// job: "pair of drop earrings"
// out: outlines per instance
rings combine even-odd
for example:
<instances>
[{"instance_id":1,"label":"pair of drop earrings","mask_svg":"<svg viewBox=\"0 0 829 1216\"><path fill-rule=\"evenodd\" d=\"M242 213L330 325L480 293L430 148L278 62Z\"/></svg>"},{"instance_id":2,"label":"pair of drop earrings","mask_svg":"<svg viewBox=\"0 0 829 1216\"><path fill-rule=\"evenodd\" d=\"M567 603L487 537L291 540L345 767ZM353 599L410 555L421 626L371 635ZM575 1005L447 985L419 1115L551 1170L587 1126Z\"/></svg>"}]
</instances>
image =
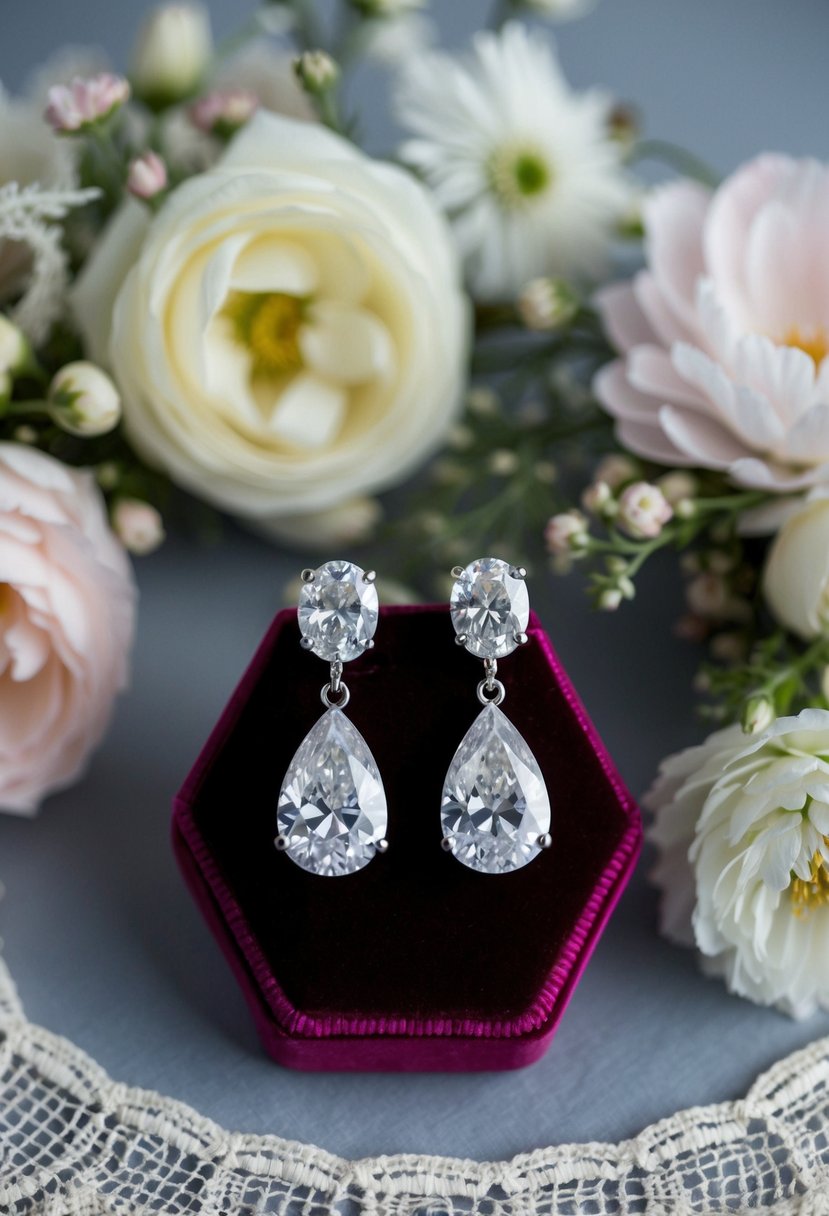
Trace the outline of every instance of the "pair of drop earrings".
<instances>
[{"instance_id":1,"label":"pair of drop earrings","mask_svg":"<svg viewBox=\"0 0 829 1216\"><path fill-rule=\"evenodd\" d=\"M336 876L357 872L387 848L388 809L382 778L366 740L343 713L351 695L342 678L344 664L373 647L379 607L374 575L347 561L333 561L303 572L298 617L302 647L330 663L330 678L320 693L325 712L300 745L285 776L278 801L276 847L300 867L317 875ZM454 569L450 608L457 643L484 662L484 679L479 682L476 695L484 707L460 744L446 774L441 801L442 846L466 866L488 874L508 873L524 866L550 845L550 801L540 768L527 743L499 708L506 691L497 677L497 661L528 641L529 602L523 569L491 556Z\"/></svg>"}]
</instances>

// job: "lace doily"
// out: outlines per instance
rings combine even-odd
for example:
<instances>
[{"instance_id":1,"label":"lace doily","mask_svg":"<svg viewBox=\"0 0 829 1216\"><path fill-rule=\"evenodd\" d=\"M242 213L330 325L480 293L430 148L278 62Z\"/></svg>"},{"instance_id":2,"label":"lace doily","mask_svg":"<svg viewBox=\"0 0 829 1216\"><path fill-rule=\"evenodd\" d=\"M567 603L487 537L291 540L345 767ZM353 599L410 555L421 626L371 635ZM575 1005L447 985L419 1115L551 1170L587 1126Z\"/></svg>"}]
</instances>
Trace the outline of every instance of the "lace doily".
<instances>
[{"instance_id":1,"label":"lace doily","mask_svg":"<svg viewBox=\"0 0 829 1216\"><path fill-rule=\"evenodd\" d=\"M114 1082L75 1045L27 1022L7 972L0 961L0 1213L4 1216L150 1216L325 1216L629 1216L676 1216L765 1211L803 1216L829 1216L829 1038L779 1062L756 1082L745 1100L681 1112L623 1143L570 1145L533 1152L499 1164L407 1155L350 1162L313 1147L273 1137L231 1134L177 1101Z\"/></svg>"}]
</instances>

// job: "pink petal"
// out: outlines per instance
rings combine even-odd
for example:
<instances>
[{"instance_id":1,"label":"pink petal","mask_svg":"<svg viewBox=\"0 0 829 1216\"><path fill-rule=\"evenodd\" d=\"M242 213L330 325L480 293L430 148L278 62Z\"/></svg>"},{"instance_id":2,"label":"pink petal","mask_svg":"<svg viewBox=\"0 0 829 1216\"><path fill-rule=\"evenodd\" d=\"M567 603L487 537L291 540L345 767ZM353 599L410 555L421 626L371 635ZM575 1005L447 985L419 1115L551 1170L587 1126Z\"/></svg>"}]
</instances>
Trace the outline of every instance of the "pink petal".
<instances>
[{"instance_id":1,"label":"pink petal","mask_svg":"<svg viewBox=\"0 0 829 1216\"><path fill-rule=\"evenodd\" d=\"M638 391L631 385L627 377L626 365L623 360L617 360L600 370L593 382L593 389L598 399L608 412L619 419L650 423L657 422L659 406L661 402Z\"/></svg>"},{"instance_id":2,"label":"pink petal","mask_svg":"<svg viewBox=\"0 0 829 1216\"><path fill-rule=\"evenodd\" d=\"M726 470L732 462L745 454L746 449L719 423L713 419L704 417L700 414L670 406L663 406L659 414L660 423L668 439L694 463L710 469Z\"/></svg>"},{"instance_id":3,"label":"pink petal","mask_svg":"<svg viewBox=\"0 0 829 1216\"><path fill-rule=\"evenodd\" d=\"M611 341L619 352L626 353L639 344L654 343L658 339L638 303L633 287L628 283L609 285L597 292L594 301Z\"/></svg>"},{"instance_id":4,"label":"pink petal","mask_svg":"<svg viewBox=\"0 0 829 1216\"><path fill-rule=\"evenodd\" d=\"M616 428L617 436L622 444L636 454L660 464L671 466L687 466L696 463L671 442L664 432L660 425L627 420L622 420Z\"/></svg>"},{"instance_id":5,"label":"pink petal","mask_svg":"<svg viewBox=\"0 0 829 1216\"><path fill-rule=\"evenodd\" d=\"M751 328L747 323L750 310L745 277L746 251L749 231L756 214L774 193L778 185L790 173L795 162L785 156L765 155L753 160L733 174L715 194L711 202L703 237L706 272L714 281L719 296L730 313L738 318L742 328Z\"/></svg>"},{"instance_id":6,"label":"pink petal","mask_svg":"<svg viewBox=\"0 0 829 1216\"><path fill-rule=\"evenodd\" d=\"M627 362L627 376L631 385L640 392L658 398L663 402L669 402L710 412L710 404L700 391L681 377L674 368L669 353L659 347L641 345L631 352Z\"/></svg>"},{"instance_id":7,"label":"pink petal","mask_svg":"<svg viewBox=\"0 0 829 1216\"><path fill-rule=\"evenodd\" d=\"M645 204L644 215L648 263L661 292L682 323L693 329L695 322L695 298L697 281L705 272L703 253L703 230L711 201L711 192L699 184L684 180L655 189Z\"/></svg>"}]
</instances>

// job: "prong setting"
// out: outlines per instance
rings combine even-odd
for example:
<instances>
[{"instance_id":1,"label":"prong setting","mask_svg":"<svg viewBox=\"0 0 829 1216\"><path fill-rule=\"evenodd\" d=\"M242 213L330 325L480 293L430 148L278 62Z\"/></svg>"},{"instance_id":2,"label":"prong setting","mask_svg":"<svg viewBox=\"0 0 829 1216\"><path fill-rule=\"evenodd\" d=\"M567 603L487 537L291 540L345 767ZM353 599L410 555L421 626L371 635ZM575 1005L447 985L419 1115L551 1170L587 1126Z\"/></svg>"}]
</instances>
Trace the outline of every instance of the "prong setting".
<instances>
[{"instance_id":1,"label":"prong setting","mask_svg":"<svg viewBox=\"0 0 829 1216\"><path fill-rule=\"evenodd\" d=\"M541 849L549 849L552 843L552 836L548 833L544 833L538 837L538 844Z\"/></svg>"},{"instance_id":2,"label":"prong setting","mask_svg":"<svg viewBox=\"0 0 829 1216\"><path fill-rule=\"evenodd\" d=\"M306 637L301 637L300 642L300 647L305 650L310 652L313 648L313 641Z\"/></svg>"},{"instance_id":3,"label":"prong setting","mask_svg":"<svg viewBox=\"0 0 829 1216\"><path fill-rule=\"evenodd\" d=\"M363 577L363 581L367 583L371 584L375 583L377 576L376 571L372 570L364 571Z\"/></svg>"},{"instance_id":4,"label":"prong setting","mask_svg":"<svg viewBox=\"0 0 829 1216\"><path fill-rule=\"evenodd\" d=\"M463 567L459 565L455 565L451 571L451 576L456 580L460 579L463 575L465 571Z\"/></svg>"},{"instance_id":5,"label":"prong setting","mask_svg":"<svg viewBox=\"0 0 829 1216\"><path fill-rule=\"evenodd\" d=\"M382 838L375 842L375 850L381 855L387 853L389 846L388 839Z\"/></svg>"},{"instance_id":6,"label":"prong setting","mask_svg":"<svg viewBox=\"0 0 829 1216\"><path fill-rule=\"evenodd\" d=\"M460 634L456 634L455 639L455 644L461 647L465 646L468 640L468 635L462 633Z\"/></svg>"},{"instance_id":7,"label":"prong setting","mask_svg":"<svg viewBox=\"0 0 829 1216\"><path fill-rule=\"evenodd\" d=\"M288 840L286 836L280 834L275 837L274 842L275 847L278 851L282 852L286 850L288 845Z\"/></svg>"},{"instance_id":8,"label":"prong setting","mask_svg":"<svg viewBox=\"0 0 829 1216\"><path fill-rule=\"evenodd\" d=\"M527 575L527 571L526 568L519 566L511 566L509 572L512 577L522 581L526 579Z\"/></svg>"},{"instance_id":9,"label":"prong setting","mask_svg":"<svg viewBox=\"0 0 829 1216\"><path fill-rule=\"evenodd\" d=\"M448 837L444 837L441 842L441 848L446 852L450 852L452 848L452 841Z\"/></svg>"},{"instance_id":10,"label":"prong setting","mask_svg":"<svg viewBox=\"0 0 829 1216\"><path fill-rule=\"evenodd\" d=\"M304 568L301 573L301 579L304 584L310 584L314 582L315 578L315 571L311 568Z\"/></svg>"},{"instance_id":11,"label":"prong setting","mask_svg":"<svg viewBox=\"0 0 829 1216\"><path fill-rule=\"evenodd\" d=\"M527 644L529 640L528 634L523 631L518 631L513 635L515 641L518 646L523 646Z\"/></svg>"}]
</instances>

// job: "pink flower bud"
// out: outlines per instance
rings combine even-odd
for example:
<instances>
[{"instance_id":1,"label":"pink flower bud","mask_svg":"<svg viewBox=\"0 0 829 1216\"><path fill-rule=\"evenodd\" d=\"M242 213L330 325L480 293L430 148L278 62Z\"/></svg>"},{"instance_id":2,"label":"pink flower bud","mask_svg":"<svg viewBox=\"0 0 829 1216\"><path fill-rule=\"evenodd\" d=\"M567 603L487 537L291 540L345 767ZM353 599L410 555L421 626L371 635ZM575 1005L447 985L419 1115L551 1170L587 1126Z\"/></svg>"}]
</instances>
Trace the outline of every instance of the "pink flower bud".
<instances>
[{"instance_id":1,"label":"pink flower bud","mask_svg":"<svg viewBox=\"0 0 829 1216\"><path fill-rule=\"evenodd\" d=\"M129 192L139 199L150 200L154 198L166 189L168 182L166 165L160 156L153 151L149 150L130 162L126 184Z\"/></svg>"},{"instance_id":2,"label":"pink flower bud","mask_svg":"<svg viewBox=\"0 0 829 1216\"><path fill-rule=\"evenodd\" d=\"M48 103L45 112L45 118L57 133L75 133L107 117L130 98L130 86L125 78L109 73L102 73L86 80L76 76L69 85L55 85L50 88L47 95Z\"/></svg>"},{"instance_id":3,"label":"pink flower bud","mask_svg":"<svg viewBox=\"0 0 829 1216\"><path fill-rule=\"evenodd\" d=\"M200 98L188 109L191 121L196 128L208 134L230 135L245 124L252 116L260 105L257 95L249 90L241 88L231 88L211 92Z\"/></svg>"},{"instance_id":4,"label":"pink flower bud","mask_svg":"<svg viewBox=\"0 0 829 1216\"><path fill-rule=\"evenodd\" d=\"M112 512L112 528L127 550L138 556L147 555L157 549L164 539L165 535L162 518L157 510L147 502L136 499L122 498L117 501Z\"/></svg>"},{"instance_id":5,"label":"pink flower bud","mask_svg":"<svg viewBox=\"0 0 829 1216\"><path fill-rule=\"evenodd\" d=\"M637 539L650 539L658 536L664 525L673 517L673 510L659 487L646 482L636 482L623 491L619 501L618 521L620 526L631 536Z\"/></svg>"},{"instance_id":6,"label":"pink flower bud","mask_svg":"<svg viewBox=\"0 0 829 1216\"><path fill-rule=\"evenodd\" d=\"M582 513L575 509L555 515L549 520L545 530L545 540L548 551L554 555L562 555L571 553L578 548L582 547L587 537L588 526L587 521Z\"/></svg>"}]
</instances>

